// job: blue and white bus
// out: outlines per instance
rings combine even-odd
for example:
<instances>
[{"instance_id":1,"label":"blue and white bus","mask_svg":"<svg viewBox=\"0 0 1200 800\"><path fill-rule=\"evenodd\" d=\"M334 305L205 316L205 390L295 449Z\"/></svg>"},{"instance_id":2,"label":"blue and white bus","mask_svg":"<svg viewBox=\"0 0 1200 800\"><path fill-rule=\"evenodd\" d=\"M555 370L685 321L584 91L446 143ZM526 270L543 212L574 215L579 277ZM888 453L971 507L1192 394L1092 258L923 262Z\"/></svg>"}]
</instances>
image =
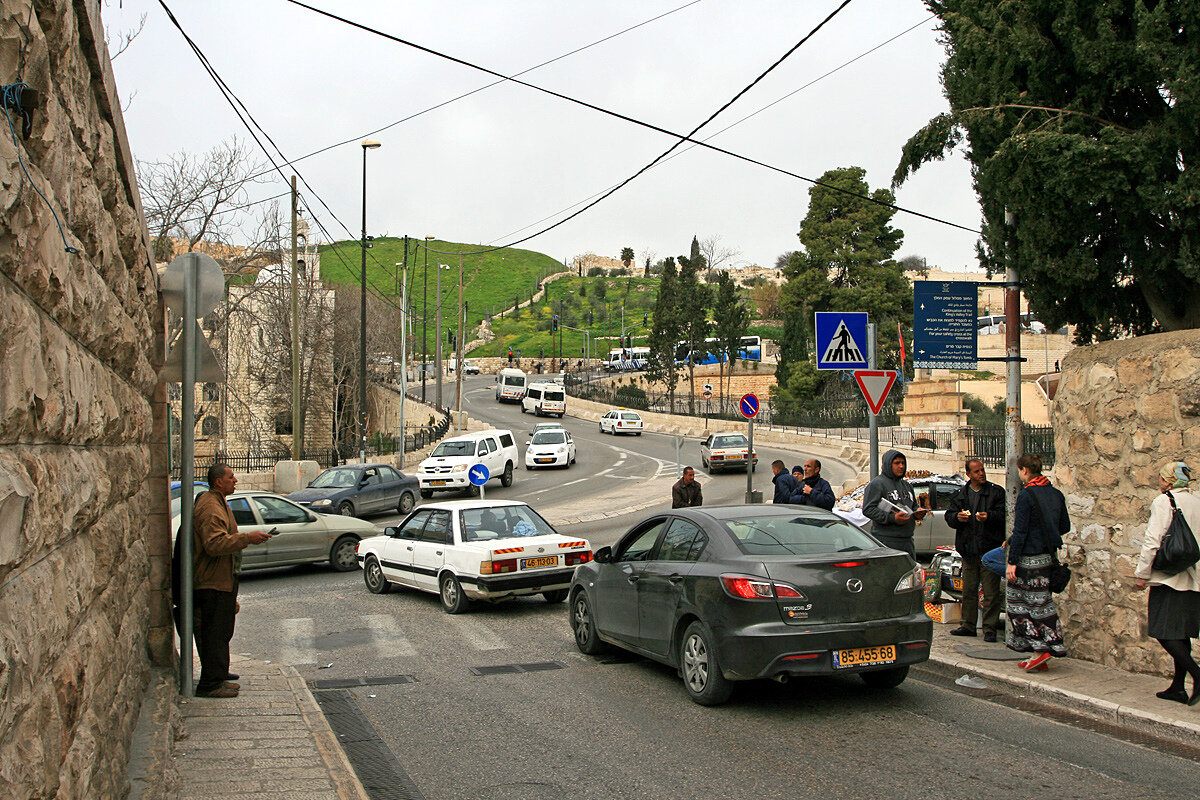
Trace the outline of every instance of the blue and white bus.
<instances>
[{"instance_id":1,"label":"blue and white bus","mask_svg":"<svg viewBox=\"0 0 1200 800\"><path fill-rule=\"evenodd\" d=\"M676 347L675 362L681 364L691 361L697 365L714 364L726 361L725 354L716 352L721 346L716 338L709 337L705 341L705 353L697 354L695 358L691 358L691 349L688 342L679 342ZM760 336L747 336L741 338L739 345L738 358L742 360L762 361L762 342Z\"/></svg>"}]
</instances>

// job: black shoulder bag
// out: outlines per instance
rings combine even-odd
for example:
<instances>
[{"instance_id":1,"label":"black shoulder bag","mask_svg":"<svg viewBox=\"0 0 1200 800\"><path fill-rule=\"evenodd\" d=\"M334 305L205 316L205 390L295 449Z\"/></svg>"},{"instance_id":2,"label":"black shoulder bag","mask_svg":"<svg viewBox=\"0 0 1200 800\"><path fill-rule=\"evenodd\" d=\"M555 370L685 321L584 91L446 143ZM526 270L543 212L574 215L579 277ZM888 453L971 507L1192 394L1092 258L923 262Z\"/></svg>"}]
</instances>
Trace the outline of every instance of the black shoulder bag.
<instances>
[{"instance_id":1,"label":"black shoulder bag","mask_svg":"<svg viewBox=\"0 0 1200 800\"><path fill-rule=\"evenodd\" d=\"M1049 571L1049 587L1052 593L1060 593L1066 590L1072 576L1070 568L1066 565L1059 562L1057 554L1057 547L1051 553L1052 562ZM1039 520L1044 530L1048 531L1045 514L1040 501L1034 496L1034 505L1038 512ZM1055 529L1054 534L1060 535Z\"/></svg>"},{"instance_id":2,"label":"black shoulder bag","mask_svg":"<svg viewBox=\"0 0 1200 800\"><path fill-rule=\"evenodd\" d=\"M1182 572L1200 561L1200 548L1186 520L1176 504L1170 492L1165 492L1172 508L1172 519L1162 539L1152 565L1154 570L1172 575Z\"/></svg>"}]
</instances>

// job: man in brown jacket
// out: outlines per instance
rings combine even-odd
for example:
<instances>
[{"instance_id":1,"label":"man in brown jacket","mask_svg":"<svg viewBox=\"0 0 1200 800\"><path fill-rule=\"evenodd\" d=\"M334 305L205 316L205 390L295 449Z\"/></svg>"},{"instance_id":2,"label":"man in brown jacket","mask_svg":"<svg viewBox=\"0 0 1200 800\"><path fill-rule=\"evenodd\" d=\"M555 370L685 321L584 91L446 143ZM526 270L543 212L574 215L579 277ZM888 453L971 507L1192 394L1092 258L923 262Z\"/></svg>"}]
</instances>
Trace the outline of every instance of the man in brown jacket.
<instances>
[{"instance_id":1,"label":"man in brown jacket","mask_svg":"<svg viewBox=\"0 0 1200 800\"><path fill-rule=\"evenodd\" d=\"M196 498L193 519L193 582L194 635L202 668L195 694L202 697L237 697L240 686L229 681L230 644L237 610L237 576L240 565L240 552L248 546L265 542L271 537L264 531L239 532L232 512L225 498L235 490L237 479L232 468L218 462L209 469L207 478L210 489Z\"/></svg>"},{"instance_id":2,"label":"man in brown jacket","mask_svg":"<svg viewBox=\"0 0 1200 800\"><path fill-rule=\"evenodd\" d=\"M694 469L689 466L684 468L681 479L672 486L672 508L700 507L703 503L702 490L700 484L695 481Z\"/></svg>"}]
</instances>

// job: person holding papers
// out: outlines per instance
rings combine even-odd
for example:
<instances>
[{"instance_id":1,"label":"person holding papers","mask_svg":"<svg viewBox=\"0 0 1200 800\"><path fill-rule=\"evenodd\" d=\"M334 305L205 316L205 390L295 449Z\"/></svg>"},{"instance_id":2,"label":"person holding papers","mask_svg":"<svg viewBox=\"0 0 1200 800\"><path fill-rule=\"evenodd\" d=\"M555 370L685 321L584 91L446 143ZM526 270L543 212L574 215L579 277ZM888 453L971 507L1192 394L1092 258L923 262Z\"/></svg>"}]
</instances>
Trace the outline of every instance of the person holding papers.
<instances>
[{"instance_id":1,"label":"person holding papers","mask_svg":"<svg viewBox=\"0 0 1200 800\"><path fill-rule=\"evenodd\" d=\"M907 467L906 457L900 451L892 449L884 454L880 474L866 486L862 513L873 522L871 533L886 546L903 551L915 557L914 531L916 523L929 513L927 509L918 509L914 490L905 478Z\"/></svg>"}]
</instances>

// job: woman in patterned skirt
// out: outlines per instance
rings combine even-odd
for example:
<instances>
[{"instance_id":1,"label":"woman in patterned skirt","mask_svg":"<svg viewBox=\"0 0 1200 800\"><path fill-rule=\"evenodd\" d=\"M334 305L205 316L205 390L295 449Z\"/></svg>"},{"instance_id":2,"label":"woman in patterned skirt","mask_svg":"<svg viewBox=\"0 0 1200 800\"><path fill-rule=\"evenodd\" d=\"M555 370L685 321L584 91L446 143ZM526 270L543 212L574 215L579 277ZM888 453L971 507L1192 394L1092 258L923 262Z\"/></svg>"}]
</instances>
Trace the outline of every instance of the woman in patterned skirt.
<instances>
[{"instance_id":1,"label":"woman in patterned skirt","mask_svg":"<svg viewBox=\"0 0 1200 800\"><path fill-rule=\"evenodd\" d=\"M1040 456L1026 453L1017 460L1018 472L1024 487L1017 497L1012 534L1007 546L1007 585L1006 600L1008 620L1006 643L1011 650L1035 654L1030 658L1017 663L1025 671L1046 670L1051 656L1066 656L1059 618L1050 588L1050 572L1057 551L1062 544L1062 534L1071 529L1064 496L1043 475Z\"/></svg>"}]
</instances>

